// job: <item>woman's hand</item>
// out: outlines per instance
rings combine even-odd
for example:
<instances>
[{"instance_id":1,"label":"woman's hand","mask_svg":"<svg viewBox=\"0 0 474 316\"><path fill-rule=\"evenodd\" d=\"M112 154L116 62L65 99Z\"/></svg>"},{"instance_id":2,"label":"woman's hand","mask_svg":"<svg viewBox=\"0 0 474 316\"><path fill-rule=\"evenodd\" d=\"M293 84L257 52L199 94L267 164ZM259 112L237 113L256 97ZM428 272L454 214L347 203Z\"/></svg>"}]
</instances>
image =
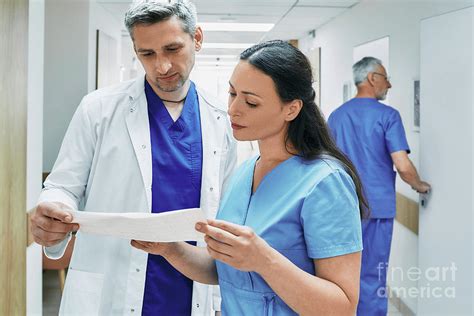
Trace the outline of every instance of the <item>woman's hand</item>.
<instances>
[{"instance_id":1,"label":"woman's hand","mask_svg":"<svg viewBox=\"0 0 474 316\"><path fill-rule=\"evenodd\" d=\"M223 262L237 269L244 271L254 271L258 273L268 265L271 260L271 255L274 250L250 228L219 220L208 220L207 223L199 222L196 225L196 230L206 235L204 238L207 245L207 249L212 258Z\"/></svg>"},{"instance_id":2,"label":"woman's hand","mask_svg":"<svg viewBox=\"0 0 474 316\"><path fill-rule=\"evenodd\" d=\"M176 242L149 242L145 241L131 240L131 245L136 248L144 251L148 253L156 255L160 255L164 257L166 257L173 253L177 250L178 246Z\"/></svg>"}]
</instances>

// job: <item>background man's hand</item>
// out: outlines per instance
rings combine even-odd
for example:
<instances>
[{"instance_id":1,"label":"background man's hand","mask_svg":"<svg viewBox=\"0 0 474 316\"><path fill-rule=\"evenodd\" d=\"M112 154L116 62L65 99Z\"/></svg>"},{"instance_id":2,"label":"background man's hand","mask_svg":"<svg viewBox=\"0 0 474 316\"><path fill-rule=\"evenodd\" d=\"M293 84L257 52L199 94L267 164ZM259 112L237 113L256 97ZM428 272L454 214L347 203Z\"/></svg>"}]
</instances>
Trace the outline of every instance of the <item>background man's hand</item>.
<instances>
[{"instance_id":1,"label":"background man's hand","mask_svg":"<svg viewBox=\"0 0 474 316\"><path fill-rule=\"evenodd\" d=\"M34 212L33 211L30 217L31 225L31 232L36 243L45 246L53 246L64 240L69 232L79 230L79 224L72 224L73 216L68 212L72 209L65 204L58 202L44 202L39 204L38 204Z\"/></svg>"},{"instance_id":2,"label":"background man's hand","mask_svg":"<svg viewBox=\"0 0 474 316\"><path fill-rule=\"evenodd\" d=\"M431 190L431 186L427 182L421 181L420 180L420 184L416 187L412 188L415 190L419 193L427 193Z\"/></svg>"}]
</instances>

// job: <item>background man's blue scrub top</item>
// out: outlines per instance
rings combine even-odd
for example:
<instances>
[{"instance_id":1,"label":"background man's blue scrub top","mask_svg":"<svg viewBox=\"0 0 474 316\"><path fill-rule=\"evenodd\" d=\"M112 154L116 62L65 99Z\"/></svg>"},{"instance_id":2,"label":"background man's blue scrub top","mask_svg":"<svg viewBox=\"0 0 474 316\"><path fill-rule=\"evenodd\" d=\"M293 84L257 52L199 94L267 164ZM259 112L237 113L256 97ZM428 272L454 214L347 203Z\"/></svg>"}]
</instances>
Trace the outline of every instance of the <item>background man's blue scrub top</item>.
<instances>
[{"instance_id":1,"label":"background man's blue scrub top","mask_svg":"<svg viewBox=\"0 0 474 316\"><path fill-rule=\"evenodd\" d=\"M253 173L257 157L247 161L234 173L228 189L223 197L217 218L241 225L249 226L272 247L281 253L302 270L315 275L313 259L332 257L362 251L361 228L358 200L353 181L338 163L327 159L319 159L305 162L301 157L294 156L280 164L264 177L254 194L252 194ZM237 270L222 262L216 261L221 292L223 315L297 315L268 285L258 273Z\"/></svg>"},{"instance_id":2,"label":"background man's blue scrub top","mask_svg":"<svg viewBox=\"0 0 474 316\"><path fill-rule=\"evenodd\" d=\"M331 114L328 120L328 124L338 147L350 158L359 173L370 208L372 218L393 218L395 214L395 182L396 174L393 168L391 153L403 150L410 152L401 118L398 111L372 98L354 98L342 105Z\"/></svg>"},{"instance_id":3,"label":"background man's blue scrub top","mask_svg":"<svg viewBox=\"0 0 474 316\"><path fill-rule=\"evenodd\" d=\"M160 98L154 92L149 84L145 81L145 89L148 105L152 151L152 212L157 213L181 209L200 207L201 176L202 170L202 148L201 129L198 98L194 83L191 83L180 117L174 122ZM163 257L149 254L148 259L142 315L191 315L192 289L192 281L173 268Z\"/></svg>"}]
</instances>

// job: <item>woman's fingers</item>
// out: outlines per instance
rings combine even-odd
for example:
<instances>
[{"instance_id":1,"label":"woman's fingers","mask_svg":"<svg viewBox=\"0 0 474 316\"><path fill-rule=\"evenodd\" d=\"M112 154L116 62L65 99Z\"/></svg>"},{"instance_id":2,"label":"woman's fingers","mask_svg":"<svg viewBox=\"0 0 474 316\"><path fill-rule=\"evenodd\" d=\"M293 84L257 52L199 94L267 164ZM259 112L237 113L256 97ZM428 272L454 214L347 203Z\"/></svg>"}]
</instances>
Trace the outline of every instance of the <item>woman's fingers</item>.
<instances>
[{"instance_id":1,"label":"woman's fingers","mask_svg":"<svg viewBox=\"0 0 474 316\"><path fill-rule=\"evenodd\" d=\"M136 248L141 250L145 250L146 247L140 242L135 240L131 240L131 245Z\"/></svg>"},{"instance_id":2,"label":"woman's fingers","mask_svg":"<svg viewBox=\"0 0 474 316\"><path fill-rule=\"evenodd\" d=\"M214 249L210 246L208 244L207 249L207 250L210 256L215 259L223 262L227 264L230 264L232 259L229 255L225 254L222 253Z\"/></svg>"},{"instance_id":3,"label":"woman's fingers","mask_svg":"<svg viewBox=\"0 0 474 316\"><path fill-rule=\"evenodd\" d=\"M246 227L232 223L226 221L209 219L208 221L208 225L218 228L219 228L233 235L238 236L239 236L246 232Z\"/></svg>"},{"instance_id":4,"label":"woman's fingers","mask_svg":"<svg viewBox=\"0 0 474 316\"><path fill-rule=\"evenodd\" d=\"M148 252L153 249L154 244L153 242L141 241L135 240L131 240L131 245L136 248Z\"/></svg>"},{"instance_id":5,"label":"woman's fingers","mask_svg":"<svg viewBox=\"0 0 474 316\"><path fill-rule=\"evenodd\" d=\"M207 234L204 238L206 244L214 250L221 253L225 254L231 257L234 250L235 252L235 248L228 244L218 241L214 239L208 235Z\"/></svg>"},{"instance_id":6,"label":"woman's fingers","mask_svg":"<svg viewBox=\"0 0 474 316\"><path fill-rule=\"evenodd\" d=\"M207 223L198 222L196 225L196 230L207 235L220 242L225 243L229 245L231 245L235 244L235 242L236 236L222 229L206 224Z\"/></svg>"}]
</instances>

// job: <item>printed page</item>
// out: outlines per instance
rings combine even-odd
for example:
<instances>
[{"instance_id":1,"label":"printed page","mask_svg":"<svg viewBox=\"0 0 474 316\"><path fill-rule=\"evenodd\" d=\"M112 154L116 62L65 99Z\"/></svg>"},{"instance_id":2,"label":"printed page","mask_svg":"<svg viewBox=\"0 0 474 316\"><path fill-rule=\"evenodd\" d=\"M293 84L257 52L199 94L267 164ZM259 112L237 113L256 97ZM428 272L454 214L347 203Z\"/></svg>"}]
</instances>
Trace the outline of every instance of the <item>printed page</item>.
<instances>
[{"instance_id":1,"label":"printed page","mask_svg":"<svg viewBox=\"0 0 474 316\"><path fill-rule=\"evenodd\" d=\"M207 220L201 208L194 208L158 213L112 213L96 212L76 211L70 212L73 216L73 223L78 223L80 226L79 232L84 233L112 236L121 238L155 242L197 241L203 241L204 235L196 231L194 227L197 222Z\"/></svg>"}]
</instances>

